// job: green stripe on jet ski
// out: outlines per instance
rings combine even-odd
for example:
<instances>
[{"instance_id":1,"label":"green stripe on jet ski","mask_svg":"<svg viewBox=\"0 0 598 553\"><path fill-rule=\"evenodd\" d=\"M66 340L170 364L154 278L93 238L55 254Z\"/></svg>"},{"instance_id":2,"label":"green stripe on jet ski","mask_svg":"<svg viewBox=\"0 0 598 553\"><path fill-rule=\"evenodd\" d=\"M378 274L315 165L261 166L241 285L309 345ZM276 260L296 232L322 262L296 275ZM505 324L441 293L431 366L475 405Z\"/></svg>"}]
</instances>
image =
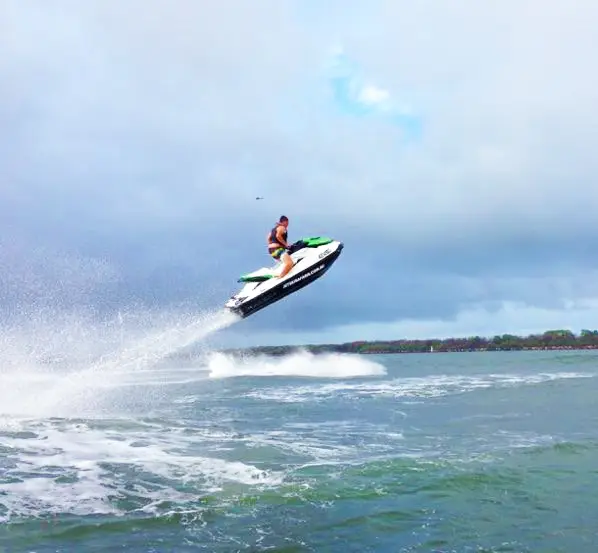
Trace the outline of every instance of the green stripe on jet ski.
<instances>
[{"instance_id":1,"label":"green stripe on jet ski","mask_svg":"<svg viewBox=\"0 0 598 553\"><path fill-rule=\"evenodd\" d=\"M307 247L317 247L331 243L333 241L331 238L323 237L312 237L308 238L306 238L302 241L306 244Z\"/></svg>"},{"instance_id":2,"label":"green stripe on jet ski","mask_svg":"<svg viewBox=\"0 0 598 553\"><path fill-rule=\"evenodd\" d=\"M244 275L244 276L239 277L238 282L263 282L270 279L274 277L274 275Z\"/></svg>"}]
</instances>

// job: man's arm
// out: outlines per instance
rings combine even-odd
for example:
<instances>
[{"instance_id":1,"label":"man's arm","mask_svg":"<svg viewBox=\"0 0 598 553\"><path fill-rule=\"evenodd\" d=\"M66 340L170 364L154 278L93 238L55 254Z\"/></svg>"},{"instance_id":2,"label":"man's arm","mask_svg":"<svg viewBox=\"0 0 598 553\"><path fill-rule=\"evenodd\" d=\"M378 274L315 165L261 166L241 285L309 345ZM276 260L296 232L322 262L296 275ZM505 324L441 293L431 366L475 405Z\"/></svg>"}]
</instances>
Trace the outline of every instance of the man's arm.
<instances>
[{"instance_id":1,"label":"man's arm","mask_svg":"<svg viewBox=\"0 0 598 553\"><path fill-rule=\"evenodd\" d=\"M288 248L289 247L287 243L284 239L282 235L283 230L282 229L281 227L278 227L277 231L276 236L279 242L280 243L286 248Z\"/></svg>"}]
</instances>

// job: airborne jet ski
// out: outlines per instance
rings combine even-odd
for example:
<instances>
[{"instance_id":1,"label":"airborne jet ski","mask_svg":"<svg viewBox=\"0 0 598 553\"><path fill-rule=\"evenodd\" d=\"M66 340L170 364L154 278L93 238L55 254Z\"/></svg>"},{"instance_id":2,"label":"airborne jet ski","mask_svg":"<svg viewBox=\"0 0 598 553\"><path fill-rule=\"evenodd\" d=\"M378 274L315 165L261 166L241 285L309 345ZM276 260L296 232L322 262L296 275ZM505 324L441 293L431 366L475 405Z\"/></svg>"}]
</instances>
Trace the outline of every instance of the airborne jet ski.
<instances>
[{"instance_id":1,"label":"airborne jet ski","mask_svg":"<svg viewBox=\"0 0 598 553\"><path fill-rule=\"evenodd\" d=\"M225 307L244 318L300 289L321 277L331 266L339 256L343 248L343 243L326 237L312 237L301 239L289 246L287 250L294 262L293 268L281 279L277 277L285 264L280 263L271 268L262 268L242 276L237 281L244 283L242 289L228 300Z\"/></svg>"}]
</instances>

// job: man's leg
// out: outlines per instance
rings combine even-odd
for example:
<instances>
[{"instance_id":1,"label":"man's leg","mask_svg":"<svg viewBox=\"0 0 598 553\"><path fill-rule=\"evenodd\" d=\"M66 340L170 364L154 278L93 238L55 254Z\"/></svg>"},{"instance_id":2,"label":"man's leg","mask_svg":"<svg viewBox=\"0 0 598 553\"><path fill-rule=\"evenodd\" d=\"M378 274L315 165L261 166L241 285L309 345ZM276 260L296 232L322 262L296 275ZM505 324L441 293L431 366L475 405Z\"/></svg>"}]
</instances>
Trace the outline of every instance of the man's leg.
<instances>
[{"instance_id":1,"label":"man's leg","mask_svg":"<svg viewBox=\"0 0 598 553\"><path fill-rule=\"evenodd\" d=\"M292 268L294 264L290 255L286 252L285 252L281 255L280 259L284 264L284 266L278 278L283 278Z\"/></svg>"}]
</instances>

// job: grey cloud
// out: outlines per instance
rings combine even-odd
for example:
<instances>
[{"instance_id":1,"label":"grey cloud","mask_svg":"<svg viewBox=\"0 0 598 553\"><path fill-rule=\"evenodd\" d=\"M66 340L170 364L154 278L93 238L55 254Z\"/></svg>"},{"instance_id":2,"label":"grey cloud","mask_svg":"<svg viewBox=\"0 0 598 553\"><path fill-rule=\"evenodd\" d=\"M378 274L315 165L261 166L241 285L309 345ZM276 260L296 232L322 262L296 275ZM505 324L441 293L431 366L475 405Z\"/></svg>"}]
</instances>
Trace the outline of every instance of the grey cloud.
<instances>
[{"instance_id":1,"label":"grey cloud","mask_svg":"<svg viewBox=\"0 0 598 553\"><path fill-rule=\"evenodd\" d=\"M58 250L114 266L120 280L95 284L96 301L112 306L139 299L159 303L193 298L202 304L218 304L235 288L237 275L267 262L262 237L281 212L291 216L291 235L328 234L348 242L346 251L326 279L245 325L250 329L286 320L289 328L302 329L358 321L454 314L466 304L516 298L542 304L594 290L571 285L595 268L596 161L592 147L596 138L596 75L587 68L597 19L595 3L581 2L574 11L533 2L461 7L449 2L416 5L386 1L339 20L329 16L335 7L322 8L318 25L308 26L296 4L271 1L256 6L231 0L212 4L181 1L169 6L154 2L58 2L9 2L0 23L0 85L1 153L5 176L0 195L3 233L56 245ZM422 140L405 145L400 129L375 120L345 118L328 109L325 57L338 41L374 81L415 106L425 120ZM45 279L55 283L58 275L48 268ZM30 267L12 268L15 279Z\"/></svg>"}]
</instances>

